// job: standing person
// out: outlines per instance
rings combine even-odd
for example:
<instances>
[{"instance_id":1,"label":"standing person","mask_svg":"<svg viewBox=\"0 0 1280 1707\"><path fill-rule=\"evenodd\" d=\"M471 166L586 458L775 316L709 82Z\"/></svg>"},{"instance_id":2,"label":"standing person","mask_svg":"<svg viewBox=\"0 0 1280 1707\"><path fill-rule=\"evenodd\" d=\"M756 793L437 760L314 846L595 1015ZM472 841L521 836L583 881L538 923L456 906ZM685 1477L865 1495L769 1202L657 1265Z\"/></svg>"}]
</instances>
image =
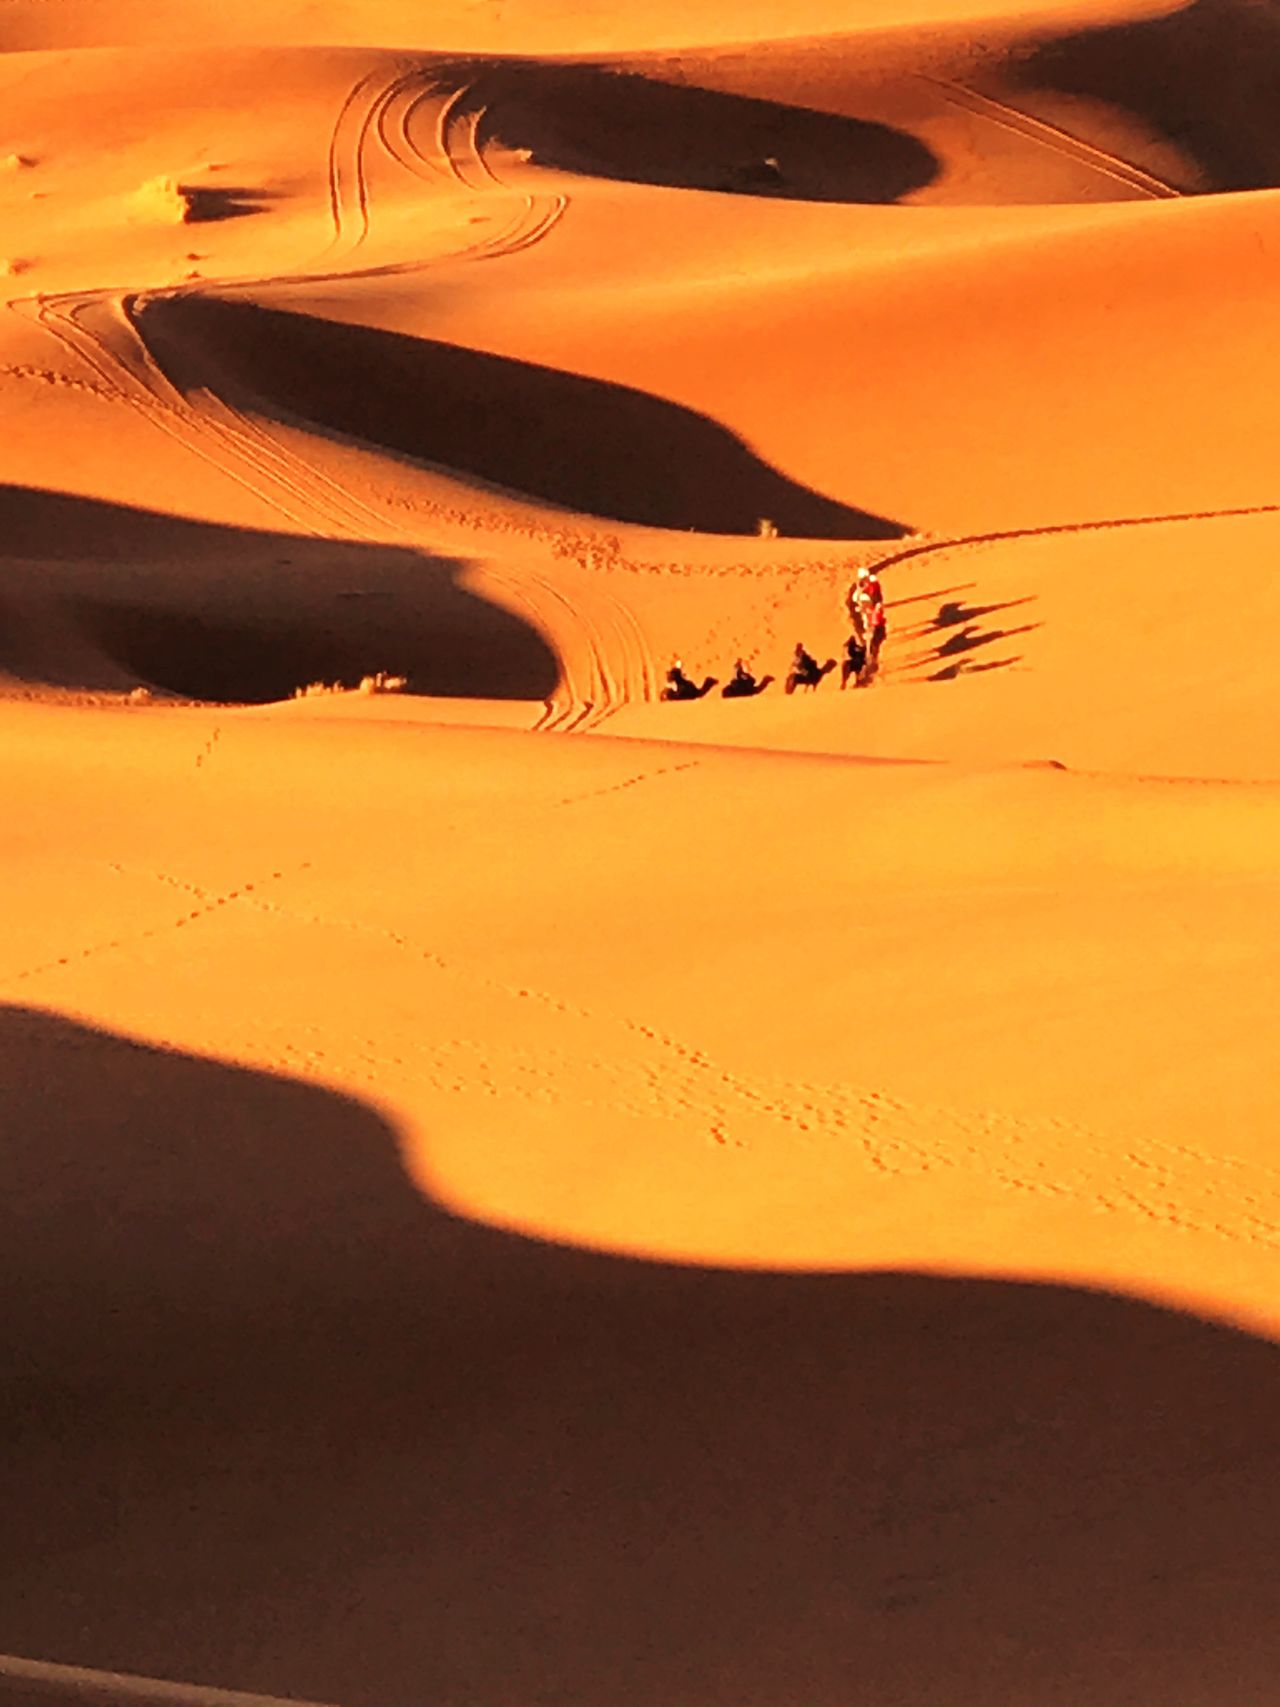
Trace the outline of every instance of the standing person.
<instances>
[{"instance_id":1,"label":"standing person","mask_svg":"<svg viewBox=\"0 0 1280 1707\"><path fill-rule=\"evenodd\" d=\"M867 636L865 619L866 615L862 598L862 582L866 570L861 570L850 586L846 598L846 607L854 633L860 641L865 642Z\"/></svg>"},{"instance_id":2,"label":"standing person","mask_svg":"<svg viewBox=\"0 0 1280 1707\"><path fill-rule=\"evenodd\" d=\"M875 606L884 602L878 575L864 565L859 570L846 598L846 605L855 632L865 644L870 640L873 614Z\"/></svg>"},{"instance_id":3,"label":"standing person","mask_svg":"<svg viewBox=\"0 0 1280 1707\"><path fill-rule=\"evenodd\" d=\"M869 628L868 657L868 675L874 675L878 670L879 655L886 636L887 624L883 597L874 603L871 609Z\"/></svg>"}]
</instances>

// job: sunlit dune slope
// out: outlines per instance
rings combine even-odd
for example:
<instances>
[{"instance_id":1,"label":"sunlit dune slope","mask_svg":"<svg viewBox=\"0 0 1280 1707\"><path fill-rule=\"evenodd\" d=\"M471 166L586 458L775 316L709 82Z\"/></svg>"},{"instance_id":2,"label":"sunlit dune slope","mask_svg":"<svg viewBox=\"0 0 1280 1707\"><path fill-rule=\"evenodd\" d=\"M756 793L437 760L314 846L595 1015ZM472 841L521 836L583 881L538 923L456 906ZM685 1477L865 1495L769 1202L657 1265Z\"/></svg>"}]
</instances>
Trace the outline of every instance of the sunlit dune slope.
<instances>
[{"instance_id":1,"label":"sunlit dune slope","mask_svg":"<svg viewBox=\"0 0 1280 1707\"><path fill-rule=\"evenodd\" d=\"M739 238L731 273L704 266L679 278L659 259L659 278L617 284L616 295L566 288L560 305L538 275L555 267L554 245L522 262L533 291L522 312L506 319L488 311L481 288L446 302L446 325L462 341L660 393L722 421L783 470L829 494L937 532L1170 513L1265 501L1272 494L1269 423L1274 361L1264 310L1277 285L1277 201L1268 195L1036 215L1025 230L1007 213L840 213L802 249L776 251L756 269ZM633 230L644 208L619 200L597 224L600 235L629 219ZM398 327L415 315L413 302L387 297ZM765 230L755 227L754 255L767 248Z\"/></svg>"},{"instance_id":2,"label":"sunlit dune slope","mask_svg":"<svg viewBox=\"0 0 1280 1707\"><path fill-rule=\"evenodd\" d=\"M0 22L0 50L189 43L194 34L214 42L321 45L344 44L561 54L760 40L766 43L791 36L926 27L960 28L1074 24L1156 16L1170 9L1171 0L978 0L897 0L890 18L876 0L794 0L784 21L762 0L737 0L730 14L710 0L679 4L662 0L639 13L622 14L606 0L527 0L508 8L481 8L462 0L444 0L431 11L425 45L423 11L414 0L278 0L268 8L241 0L190 0L180 15L138 0L6 0Z\"/></svg>"},{"instance_id":3,"label":"sunlit dune slope","mask_svg":"<svg viewBox=\"0 0 1280 1707\"><path fill-rule=\"evenodd\" d=\"M874 691L841 694L831 687L791 700L765 693L758 700L627 707L607 725L612 730L716 743L990 763L1053 761L1073 768L1237 780L1279 777L1280 702L1274 665L1274 639L1280 620L1275 567L1280 521L1271 513L1037 534L922 550L884 572L891 635ZM678 649L695 678L743 653L757 673L783 671L797 638L822 655L838 655L847 624L826 574L817 586L779 586L743 604L748 620L686 624L682 647L674 611L665 612L661 639Z\"/></svg>"},{"instance_id":4,"label":"sunlit dune slope","mask_svg":"<svg viewBox=\"0 0 1280 1707\"><path fill-rule=\"evenodd\" d=\"M964 1266L1100 1280L1271 1319L1272 1236L1249 1220L1269 1190L1270 1083L1247 1069L1267 1026L1276 948L1260 924L1274 906L1275 788L1079 777L1047 768L985 772L421 726L395 720L333 717L324 702L261 712L8 708L9 796L26 829L7 855L7 990L144 1034L378 1095L404 1132L404 1164L428 1191L479 1219L637 1252L772 1266ZM79 759L85 729L97 731L92 770Z\"/></svg>"}]
</instances>

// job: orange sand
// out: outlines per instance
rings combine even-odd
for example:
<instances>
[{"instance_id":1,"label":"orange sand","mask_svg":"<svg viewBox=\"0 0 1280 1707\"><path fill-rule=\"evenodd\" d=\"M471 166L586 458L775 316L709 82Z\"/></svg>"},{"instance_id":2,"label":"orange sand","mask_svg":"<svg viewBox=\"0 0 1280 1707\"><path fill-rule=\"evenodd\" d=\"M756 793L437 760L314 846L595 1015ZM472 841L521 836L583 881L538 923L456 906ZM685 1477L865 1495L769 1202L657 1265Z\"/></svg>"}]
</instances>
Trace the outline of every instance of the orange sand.
<instances>
[{"instance_id":1,"label":"orange sand","mask_svg":"<svg viewBox=\"0 0 1280 1707\"><path fill-rule=\"evenodd\" d=\"M0 0L0 883L0 1266L0 1657L0 1702L160 1699L144 1683L91 1685L38 1662L358 1707L614 1702L623 1707L1255 1707L1276 1688L1280 1198L1274 1148L1280 755L1276 289L1280 284L1280 15L1254 0L907 0L633 7L588 0L187 0ZM870 688L662 704L668 663L723 681L736 657L781 678L795 642L838 656L851 577L866 563L883 574L890 640ZM294 694L385 673L404 691Z\"/></svg>"}]
</instances>

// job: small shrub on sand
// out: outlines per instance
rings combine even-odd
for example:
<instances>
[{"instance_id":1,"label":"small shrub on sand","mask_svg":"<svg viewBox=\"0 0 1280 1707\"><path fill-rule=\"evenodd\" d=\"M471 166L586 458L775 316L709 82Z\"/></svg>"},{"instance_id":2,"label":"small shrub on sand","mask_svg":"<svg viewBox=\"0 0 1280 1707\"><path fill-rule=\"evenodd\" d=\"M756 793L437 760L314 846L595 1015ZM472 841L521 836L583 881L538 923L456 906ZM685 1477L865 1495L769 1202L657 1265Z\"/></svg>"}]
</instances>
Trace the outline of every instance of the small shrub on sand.
<instances>
[{"instance_id":1,"label":"small shrub on sand","mask_svg":"<svg viewBox=\"0 0 1280 1707\"><path fill-rule=\"evenodd\" d=\"M366 696L399 693L407 686L407 678L382 672L378 672L363 677L353 689L340 682L329 683L315 682L294 689L294 699L301 699L354 692Z\"/></svg>"},{"instance_id":2,"label":"small shrub on sand","mask_svg":"<svg viewBox=\"0 0 1280 1707\"><path fill-rule=\"evenodd\" d=\"M145 686L140 685L133 688L127 696L128 703L134 705L142 705L151 703L153 696L151 690Z\"/></svg>"},{"instance_id":3,"label":"small shrub on sand","mask_svg":"<svg viewBox=\"0 0 1280 1707\"><path fill-rule=\"evenodd\" d=\"M135 193L134 202L139 211L147 217L173 224L188 224L192 220L193 198L192 193L179 184L174 178L160 176L147 182Z\"/></svg>"}]
</instances>

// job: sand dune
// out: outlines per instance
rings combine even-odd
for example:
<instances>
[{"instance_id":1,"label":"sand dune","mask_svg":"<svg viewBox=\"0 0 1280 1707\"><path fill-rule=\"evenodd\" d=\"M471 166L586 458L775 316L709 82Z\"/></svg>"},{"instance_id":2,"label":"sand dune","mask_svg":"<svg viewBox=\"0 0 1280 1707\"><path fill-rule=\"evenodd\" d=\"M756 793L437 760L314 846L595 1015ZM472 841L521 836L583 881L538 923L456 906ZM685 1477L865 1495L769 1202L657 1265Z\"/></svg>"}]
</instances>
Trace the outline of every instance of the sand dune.
<instances>
[{"instance_id":1,"label":"sand dune","mask_svg":"<svg viewBox=\"0 0 1280 1707\"><path fill-rule=\"evenodd\" d=\"M593 0L265 0L167 8L125 0L0 0L0 747L5 772L0 955L0 1477L10 1530L0 1581L0 1702L157 1699L147 1679L373 1707L451 1702L1111 1704L1255 1707L1275 1671L1276 1050L1280 498L1274 470L1280 23L1261 0L919 0L616 9ZM889 633L874 681L840 690L850 584L868 566L882 576ZM816 692L781 690L797 641L834 666ZM674 659L708 692L689 705L660 697ZM719 693L737 658L770 684L747 699Z\"/></svg>"},{"instance_id":2,"label":"sand dune","mask_svg":"<svg viewBox=\"0 0 1280 1707\"><path fill-rule=\"evenodd\" d=\"M149 306L140 324L145 339L171 376L182 372L187 341L224 382L251 397L255 386L271 404L308 423L587 515L645 526L732 535L752 533L760 517L770 517L789 538L882 539L902 536L903 527L823 499L778 475L711 419L640 391L450 345L202 298ZM366 386L351 388L350 373L362 374Z\"/></svg>"},{"instance_id":3,"label":"sand dune","mask_svg":"<svg viewBox=\"0 0 1280 1707\"><path fill-rule=\"evenodd\" d=\"M433 19L435 40L424 44L418 0L380 0L376 13L359 0L281 0L268 12L240 0L217 4L197 0L181 21L140 0L5 0L1 45L10 49L189 44L193 34L218 42L384 45L418 50L438 45L453 50L559 54L790 39L828 32L890 34L919 27L953 29L1062 24L1157 16L1171 9L1168 0L986 0L976 8L968 0L902 0L889 18L875 0L797 0L781 29L774 8L756 0L742 0L729 16L707 0L677 5L665 0L639 15L621 16L602 0L549 0L507 16L457 0L440 5Z\"/></svg>"}]
</instances>

